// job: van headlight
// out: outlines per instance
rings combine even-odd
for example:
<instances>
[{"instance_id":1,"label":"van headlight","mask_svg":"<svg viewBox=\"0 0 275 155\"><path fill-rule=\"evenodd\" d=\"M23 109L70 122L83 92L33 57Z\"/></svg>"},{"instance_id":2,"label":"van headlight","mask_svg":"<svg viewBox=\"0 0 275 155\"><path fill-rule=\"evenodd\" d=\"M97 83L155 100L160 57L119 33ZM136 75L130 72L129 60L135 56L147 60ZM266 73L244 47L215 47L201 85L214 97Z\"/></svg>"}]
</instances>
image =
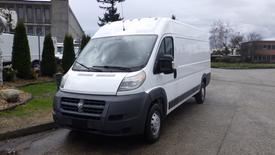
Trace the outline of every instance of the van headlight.
<instances>
[{"instance_id":1,"label":"van headlight","mask_svg":"<svg viewBox=\"0 0 275 155\"><path fill-rule=\"evenodd\" d=\"M63 89L65 85L66 81L68 77L68 75L66 73L62 78L60 85L60 88Z\"/></svg>"},{"instance_id":2,"label":"van headlight","mask_svg":"<svg viewBox=\"0 0 275 155\"><path fill-rule=\"evenodd\" d=\"M144 71L142 71L133 76L127 76L123 79L122 83L121 83L118 91L128 91L133 90L138 88L142 85L146 78L146 75Z\"/></svg>"}]
</instances>

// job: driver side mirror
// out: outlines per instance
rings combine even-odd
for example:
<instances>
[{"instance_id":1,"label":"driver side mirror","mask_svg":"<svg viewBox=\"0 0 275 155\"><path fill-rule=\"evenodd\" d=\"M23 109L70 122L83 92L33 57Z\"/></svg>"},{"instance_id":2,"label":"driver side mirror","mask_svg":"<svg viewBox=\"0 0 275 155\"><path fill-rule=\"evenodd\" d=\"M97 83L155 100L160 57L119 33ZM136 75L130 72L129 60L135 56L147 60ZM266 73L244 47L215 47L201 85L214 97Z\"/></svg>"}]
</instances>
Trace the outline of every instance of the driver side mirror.
<instances>
[{"instance_id":1,"label":"driver side mirror","mask_svg":"<svg viewBox=\"0 0 275 155\"><path fill-rule=\"evenodd\" d=\"M173 57L170 55L163 55L165 56L161 56L158 61L157 68L158 72L160 73L169 74L174 73Z\"/></svg>"}]
</instances>

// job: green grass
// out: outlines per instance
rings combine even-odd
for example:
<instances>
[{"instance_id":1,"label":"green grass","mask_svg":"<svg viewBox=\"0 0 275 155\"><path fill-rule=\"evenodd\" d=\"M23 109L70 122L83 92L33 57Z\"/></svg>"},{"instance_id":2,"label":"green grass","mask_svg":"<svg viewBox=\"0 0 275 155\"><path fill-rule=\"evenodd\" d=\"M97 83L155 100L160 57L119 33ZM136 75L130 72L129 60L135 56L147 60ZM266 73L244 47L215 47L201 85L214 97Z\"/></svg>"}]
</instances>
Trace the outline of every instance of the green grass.
<instances>
[{"instance_id":1,"label":"green grass","mask_svg":"<svg viewBox=\"0 0 275 155\"><path fill-rule=\"evenodd\" d=\"M34 98L35 97L38 97L44 94L53 93L56 91L56 84L53 82L49 83L46 83L31 85L19 88L24 91L32 94Z\"/></svg>"},{"instance_id":2,"label":"green grass","mask_svg":"<svg viewBox=\"0 0 275 155\"><path fill-rule=\"evenodd\" d=\"M51 111L53 101L53 97L56 91L56 84L52 82L53 83L46 83L31 85L19 88L24 91L32 94L33 98L33 99L26 104L24 105L19 106L14 109L8 111L2 112L0 112L0 118L1 116L8 117L12 116L19 117L26 116L30 116L35 113L39 113L43 111Z\"/></svg>"},{"instance_id":3,"label":"green grass","mask_svg":"<svg viewBox=\"0 0 275 155\"><path fill-rule=\"evenodd\" d=\"M216 62L212 62L211 65L212 68L216 68L231 69L266 69L275 68L275 63L271 64L259 63L232 63Z\"/></svg>"}]
</instances>

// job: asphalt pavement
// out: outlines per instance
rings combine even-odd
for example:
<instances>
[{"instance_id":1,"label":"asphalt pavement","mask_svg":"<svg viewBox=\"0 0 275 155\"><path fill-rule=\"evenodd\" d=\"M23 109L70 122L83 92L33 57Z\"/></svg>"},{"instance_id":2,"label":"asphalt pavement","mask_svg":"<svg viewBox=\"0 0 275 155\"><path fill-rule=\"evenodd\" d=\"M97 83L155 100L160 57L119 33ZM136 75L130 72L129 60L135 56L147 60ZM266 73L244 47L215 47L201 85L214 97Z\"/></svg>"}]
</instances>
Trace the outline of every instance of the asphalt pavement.
<instances>
[{"instance_id":1,"label":"asphalt pavement","mask_svg":"<svg viewBox=\"0 0 275 155\"><path fill-rule=\"evenodd\" d=\"M166 120L162 131L161 138L156 144L146 144L140 136L122 137L108 137L85 134L78 134L65 129L61 129L49 131L24 137L0 142L0 154L12 153L28 155L53 154L63 155L86 154L120 154L149 155L153 154L162 155L178 154L183 155L257 155L271 155L275 154L275 69L259 70L231 70L213 69L211 83L207 89L207 96L205 104L197 105L193 98L170 114Z\"/></svg>"}]
</instances>

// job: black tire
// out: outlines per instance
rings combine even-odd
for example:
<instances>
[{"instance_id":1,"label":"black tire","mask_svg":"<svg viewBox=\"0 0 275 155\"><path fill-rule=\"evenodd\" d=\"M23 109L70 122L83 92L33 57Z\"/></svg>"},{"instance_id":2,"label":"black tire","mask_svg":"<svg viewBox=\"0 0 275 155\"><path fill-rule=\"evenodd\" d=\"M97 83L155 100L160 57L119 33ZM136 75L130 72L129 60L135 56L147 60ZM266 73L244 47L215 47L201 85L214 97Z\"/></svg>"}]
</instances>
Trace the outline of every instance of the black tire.
<instances>
[{"instance_id":1,"label":"black tire","mask_svg":"<svg viewBox=\"0 0 275 155\"><path fill-rule=\"evenodd\" d=\"M204 82L202 82L201 85L200 91L195 95L195 99L198 104L203 104L205 100L206 92L206 86Z\"/></svg>"},{"instance_id":2,"label":"black tire","mask_svg":"<svg viewBox=\"0 0 275 155\"><path fill-rule=\"evenodd\" d=\"M154 104L150 109L148 114L145 126L145 130L144 137L145 135L145 140L150 143L154 143L154 142L158 141L159 137L160 137L160 133L162 124L162 111L159 104ZM156 124L153 124L154 123Z\"/></svg>"}]
</instances>

